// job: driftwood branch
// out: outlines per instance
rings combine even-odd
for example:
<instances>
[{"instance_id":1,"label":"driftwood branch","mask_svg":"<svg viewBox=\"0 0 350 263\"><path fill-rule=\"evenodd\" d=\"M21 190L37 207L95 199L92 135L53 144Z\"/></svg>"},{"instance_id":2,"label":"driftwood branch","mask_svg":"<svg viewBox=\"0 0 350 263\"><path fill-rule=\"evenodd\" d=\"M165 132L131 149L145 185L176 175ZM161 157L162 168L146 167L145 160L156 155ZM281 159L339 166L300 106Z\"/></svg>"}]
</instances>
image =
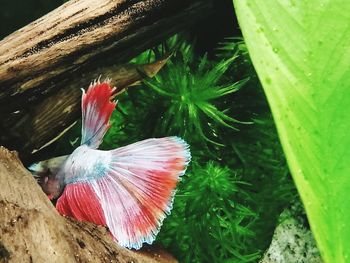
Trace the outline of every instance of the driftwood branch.
<instances>
[{"instance_id":1,"label":"driftwood branch","mask_svg":"<svg viewBox=\"0 0 350 263\"><path fill-rule=\"evenodd\" d=\"M118 247L105 228L88 223L80 222L60 216L29 172L23 167L16 154L0 147L0 183L1 187L0 196L0 262L79 262L143 262L147 263L164 262L177 262L174 258L160 250L150 250L150 248L137 252Z\"/></svg>"},{"instance_id":2,"label":"driftwood branch","mask_svg":"<svg viewBox=\"0 0 350 263\"><path fill-rule=\"evenodd\" d=\"M46 106L57 110L56 122L61 124L55 126L53 121L45 123L41 128L54 130L55 136L71 125L78 116L68 112L63 119L57 116L61 114L63 109L59 105L65 102L61 96L76 96L77 90L88 85L95 75L105 75L104 71L108 68L127 61L142 51L158 43L173 34L186 28L193 22L209 13L211 5L210 0L72 0L0 41L0 103L1 131L0 143L17 150L23 155L29 154L49 142L52 138L42 138L40 143L29 140L34 136L31 118L27 112L40 111L44 113L48 108L42 107L43 100L51 100ZM75 83L80 83L73 89L68 89ZM65 103L65 109L75 105Z\"/></svg>"}]
</instances>

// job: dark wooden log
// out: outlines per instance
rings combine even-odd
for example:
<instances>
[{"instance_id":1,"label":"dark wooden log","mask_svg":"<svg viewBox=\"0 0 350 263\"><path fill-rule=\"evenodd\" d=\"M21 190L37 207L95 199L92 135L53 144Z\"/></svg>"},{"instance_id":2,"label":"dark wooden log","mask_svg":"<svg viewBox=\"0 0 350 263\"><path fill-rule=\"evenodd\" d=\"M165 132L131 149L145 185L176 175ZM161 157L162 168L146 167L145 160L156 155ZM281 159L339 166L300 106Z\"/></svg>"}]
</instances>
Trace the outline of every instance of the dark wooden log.
<instances>
[{"instance_id":1,"label":"dark wooden log","mask_svg":"<svg viewBox=\"0 0 350 263\"><path fill-rule=\"evenodd\" d=\"M85 87L92 81L95 75L106 75L105 70L127 61L142 51L156 44L173 34L186 28L192 23L210 12L211 0L71 0L50 13L8 36L0 42L0 143L27 155L46 144L71 125L78 117L75 110L79 101L67 103L66 98L76 98L80 88ZM51 129L49 137L39 140L34 140L36 129L33 120L33 113L44 112L50 108L56 110L55 118L45 123L40 129ZM56 116L64 114L64 119ZM43 105L44 99L50 102Z\"/></svg>"}]
</instances>

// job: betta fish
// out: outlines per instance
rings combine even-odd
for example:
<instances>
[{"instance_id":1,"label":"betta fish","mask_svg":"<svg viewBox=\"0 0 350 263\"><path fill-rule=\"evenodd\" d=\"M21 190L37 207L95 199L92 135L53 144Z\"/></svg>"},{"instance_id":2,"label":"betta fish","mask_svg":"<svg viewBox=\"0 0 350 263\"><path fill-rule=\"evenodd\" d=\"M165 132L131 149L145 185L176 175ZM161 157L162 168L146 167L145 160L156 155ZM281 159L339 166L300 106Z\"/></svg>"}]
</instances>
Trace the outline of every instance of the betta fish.
<instances>
[{"instance_id":1,"label":"betta fish","mask_svg":"<svg viewBox=\"0 0 350 263\"><path fill-rule=\"evenodd\" d=\"M151 244L154 240L166 215L170 213L177 183L180 177L184 174L191 157L188 144L178 137L151 138L109 151L97 150L110 126L110 117L116 106L115 102L111 101L114 89L110 87L109 81L101 82L97 81L91 84L86 93L83 89L82 102L82 130L81 145L70 155L59 160L62 164L55 175L53 171L43 170L38 164L31 167L34 173L47 172L41 184L46 194L51 198L58 198L56 207L60 214L74 218L81 221L88 221L100 225L107 226L113 237L119 245L129 248L139 249L143 243Z\"/></svg>"}]
</instances>

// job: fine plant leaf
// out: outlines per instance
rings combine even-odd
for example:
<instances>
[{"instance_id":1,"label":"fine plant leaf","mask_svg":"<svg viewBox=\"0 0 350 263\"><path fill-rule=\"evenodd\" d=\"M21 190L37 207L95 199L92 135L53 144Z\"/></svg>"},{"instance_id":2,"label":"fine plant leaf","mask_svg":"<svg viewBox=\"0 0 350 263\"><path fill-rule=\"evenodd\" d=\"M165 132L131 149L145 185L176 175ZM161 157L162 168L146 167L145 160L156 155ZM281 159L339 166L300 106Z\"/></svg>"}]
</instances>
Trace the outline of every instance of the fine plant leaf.
<instances>
[{"instance_id":1,"label":"fine plant leaf","mask_svg":"<svg viewBox=\"0 0 350 263\"><path fill-rule=\"evenodd\" d=\"M180 185L175 199L176 199L172 213L167 220L159 236L159 240L182 262L225 262L240 263L255 262L259 257L259 251L248 251L248 244L254 233L252 229L258 215L245 204L249 201L249 195L241 187L247 184L242 182L238 176L230 168L221 166L213 161L209 161L206 165L195 159L192 164L192 169L184 176L183 181Z\"/></svg>"},{"instance_id":2,"label":"fine plant leaf","mask_svg":"<svg viewBox=\"0 0 350 263\"><path fill-rule=\"evenodd\" d=\"M166 109L163 112L161 120L159 122L159 133L167 135L176 134L191 142L197 140L209 142L213 144L223 146L222 142L214 135L217 133L214 126L221 126L235 130L238 130L235 124L250 123L240 121L228 115L227 110L220 107L219 101L224 99L226 96L236 92L248 81L245 79L229 83L223 81L224 76L238 56L233 56L216 61L209 60L206 55L198 59L195 58L192 44L185 43L180 46L178 51L174 53L162 72L157 75L151 80L143 80L143 83L154 92L161 96Z\"/></svg>"},{"instance_id":3,"label":"fine plant leaf","mask_svg":"<svg viewBox=\"0 0 350 263\"><path fill-rule=\"evenodd\" d=\"M349 196L350 182L350 132L350 124L348 120L350 100L350 25L350 2L343 0L320 1L316 0L272 0L268 1L248 0L236 0L234 3L239 21L249 52L270 104L284 151L295 182L304 204L311 226L322 256L325 262L348 262L350 253L350 200Z\"/></svg>"}]
</instances>

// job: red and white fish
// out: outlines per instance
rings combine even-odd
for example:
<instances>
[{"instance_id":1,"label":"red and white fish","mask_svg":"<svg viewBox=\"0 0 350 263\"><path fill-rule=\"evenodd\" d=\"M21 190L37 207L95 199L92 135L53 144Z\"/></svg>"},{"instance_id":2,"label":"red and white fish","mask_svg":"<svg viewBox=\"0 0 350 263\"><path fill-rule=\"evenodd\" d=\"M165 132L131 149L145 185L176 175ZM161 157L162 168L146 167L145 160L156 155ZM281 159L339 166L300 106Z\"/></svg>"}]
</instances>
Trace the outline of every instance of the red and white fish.
<instances>
[{"instance_id":1,"label":"red and white fish","mask_svg":"<svg viewBox=\"0 0 350 263\"><path fill-rule=\"evenodd\" d=\"M96 82L90 85L87 92L83 91L82 100L82 134L81 145L64 161L57 175L45 177L42 183L43 188L50 197L58 197L61 191L62 186L65 186L62 194L57 201L56 208L63 215L69 216L82 221L88 221L100 225L107 226L118 244L125 247L139 249L143 243L152 243L156 236L166 215L170 213L176 186L181 175L183 175L190 160L189 146L181 139L177 137L155 138L145 140L123 147L108 151L97 150L110 125L109 119L117 103L110 101L113 90L108 81L102 83ZM32 166L32 170L38 170L38 166Z\"/></svg>"}]
</instances>

